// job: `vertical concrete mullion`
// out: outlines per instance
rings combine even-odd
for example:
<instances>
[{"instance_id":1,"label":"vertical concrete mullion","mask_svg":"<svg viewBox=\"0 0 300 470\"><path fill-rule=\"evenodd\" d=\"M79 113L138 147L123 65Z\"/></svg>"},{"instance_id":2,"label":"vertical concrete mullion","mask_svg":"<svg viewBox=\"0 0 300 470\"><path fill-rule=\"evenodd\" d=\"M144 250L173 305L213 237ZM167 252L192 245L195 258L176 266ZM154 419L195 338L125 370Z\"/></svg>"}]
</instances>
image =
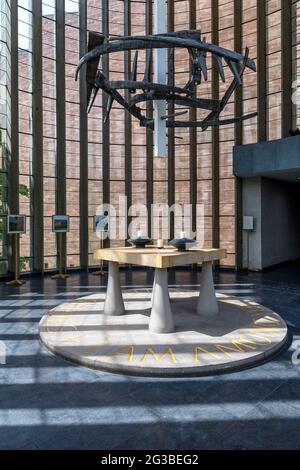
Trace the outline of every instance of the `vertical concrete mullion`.
<instances>
[{"instance_id":1,"label":"vertical concrete mullion","mask_svg":"<svg viewBox=\"0 0 300 470\"><path fill-rule=\"evenodd\" d=\"M153 202L153 131L147 128L146 131L146 156L147 160L146 165L147 171L146 175L147 195L148 227L148 236L152 238L152 224L151 209ZM148 35L152 34L153 30L152 11L152 0L146 0L146 34ZM153 105L151 101L147 101L146 106L146 113L149 118L153 117Z\"/></svg>"},{"instance_id":2,"label":"vertical concrete mullion","mask_svg":"<svg viewBox=\"0 0 300 470\"><path fill-rule=\"evenodd\" d=\"M66 96L65 91L65 17L64 2L60 0L56 0L56 116L57 142L56 173L57 178L56 185L56 211L58 215L66 215L66 129L66 118L65 113L66 109L65 100ZM66 261L66 237L63 233L63 243L62 247L63 265Z\"/></svg>"},{"instance_id":3,"label":"vertical concrete mullion","mask_svg":"<svg viewBox=\"0 0 300 470\"><path fill-rule=\"evenodd\" d=\"M243 48L242 39L242 0L234 0L234 50L237 52L242 53L242 46ZM235 115L236 117L241 116L243 112L243 91L241 86L238 86L235 92L235 103L234 101ZM235 123L235 145L241 145L243 140L243 122Z\"/></svg>"},{"instance_id":4,"label":"vertical concrete mullion","mask_svg":"<svg viewBox=\"0 0 300 470\"><path fill-rule=\"evenodd\" d=\"M282 137L289 137L289 132L292 128L292 15L291 0L281 0L281 39L282 43L281 48L282 52L281 67L282 93L281 115L282 129Z\"/></svg>"},{"instance_id":5,"label":"vertical concrete mullion","mask_svg":"<svg viewBox=\"0 0 300 470\"><path fill-rule=\"evenodd\" d=\"M241 270L243 260L242 251L243 243L242 220L242 178L235 178L235 238L236 268ZM242 0L234 0L234 51L241 53L242 51ZM242 88L240 85L235 92L235 100L234 105L236 117L243 115L243 95ZM242 145L243 141L243 123L235 123L235 145Z\"/></svg>"},{"instance_id":6,"label":"vertical concrete mullion","mask_svg":"<svg viewBox=\"0 0 300 470\"><path fill-rule=\"evenodd\" d=\"M127 199L127 230L129 225L131 221L131 217L128 216L128 211L132 204L132 122L131 115L125 110L124 120L125 119L124 125L125 139L125 192ZM124 36L131 36L131 0L125 0L124 11ZM131 70L131 56L130 51L124 51L124 79L129 81ZM125 90L125 99L128 100L129 98L129 90Z\"/></svg>"},{"instance_id":7,"label":"vertical concrete mullion","mask_svg":"<svg viewBox=\"0 0 300 470\"><path fill-rule=\"evenodd\" d=\"M266 61L267 53L267 33L266 10L266 2L259 0L257 0L257 73L258 99L257 97L258 115L257 132L258 142L265 141L267 140L267 59Z\"/></svg>"},{"instance_id":8,"label":"vertical concrete mullion","mask_svg":"<svg viewBox=\"0 0 300 470\"><path fill-rule=\"evenodd\" d=\"M11 2L11 72L11 152L8 163L8 209L10 214L19 214L19 95L19 75L18 52L18 5L16 1ZM14 247L12 241L12 237L8 237L8 253L9 271L14 271Z\"/></svg>"},{"instance_id":9,"label":"vertical concrete mullion","mask_svg":"<svg viewBox=\"0 0 300 470\"><path fill-rule=\"evenodd\" d=\"M18 7L17 2L12 2L11 5L11 156L9 166L9 212L18 214L19 210L19 95L19 77L18 54Z\"/></svg>"},{"instance_id":10,"label":"vertical concrete mullion","mask_svg":"<svg viewBox=\"0 0 300 470\"><path fill-rule=\"evenodd\" d=\"M80 89L80 261L81 267L88 269L89 260L88 255L88 241L89 234L88 225L89 221L88 214L88 131L87 108L86 68L81 72L79 85ZM79 56L81 57L87 52L87 4L86 0L81 0L79 9L80 41Z\"/></svg>"},{"instance_id":11,"label":"vertical concrete mullion","mask_svg":"<svg viewBox=\"0 0 300 470\"><path fill-rule=\"evenodd\" d=\"M102 118L102 171L103 193L103 204L110 204L110 123L109 119L105 124ZM109 0L102 0L102 32L107 38L109 34ZM107 54L102 57L102 64L103 74L107 77L109 77L109 55ZM102 92L102 111L104 116L104 114L107 106L108 98L105 92ZM104 242L104 247L108 247L110 243L108 238Z\"/></svg>"},{"instance_id":12,"label":"vertical concrete mullion","mask_svg":"<svg viewBox=\"0 0 300 470\"><path fill-rule=\"evenodd\" d=\"M168 131L168 204L170 208L175 202L175 132L174 128L169 128ZM168 31L170 32L174 31L174 17L175 13L173 0L168 0ZM175 213L171 212L170 217L170 238L174 238L174 214ZM174 104L169 102L168 107L168 114L170 115L174 113Z\"/></svg>"},{"instance_id":13,"label":"vertical concrete mullion","mask_svg":"<svg viewBox=\"0 0 300 470\"><path fill-rule=\"evenodd\" d=\"M220 201L219 190L219 129L217 125L212 128L212 244L214 248L218 248L220 244L220 226L219 215L220 214L219 205ZM212 43L218 45L219 43L219 0L212 0ZM212 72L212 99L219 99L219 77L218 72L214 66Z\"/></svg>"},{"instance_id":14,"label":"vertical concrete mullion","mask_svg":"<svg viewBox=\"0 0 300 470\"><path fill-rule=\"evenodd\" d=\"M293 86L292 93L294 94L296 89L296 85L298 77L298 70L297 49L297 45L298 29L297 25L298 19L297 8L297 4L298 0L291 0L291 30L292 40L291 44L292 52L292 82ZM298 107L297 100L292 99L292 128L295 129L297 128L297 109Z\"/></svg>"},{"instance_id":15,"label":"vertical concrete mullion","mask_svg":"<svg viewBox=\"0 0 300 470\"><path fill-rule=\"evenodd\" d=\"M33 0L32 4L33 14L33 99L32 105L33 109L33 192L32 196L33 214L33 270L43 273L44 269L44 223L43 190L43 96L42 63L42 3L38 0Z\"/></svg>"},{"instance_id":16,"label":"vertical concrete mullion","mask_svg":"<svg viewBox=\"0 0 300 470\"><path fill-rule=\"evenodd\" d=\"M190 141L189 150L190 189L190 203L192 206L192 228L193 232L196 232L196 216L197 194L197 128L189 128L189 137ZM189 0L189 29L196 29L196 0ZM191 121L197 121L197 112L196 108L192 108L189 113L189 117Z\"/></svg>"}]
</instances>

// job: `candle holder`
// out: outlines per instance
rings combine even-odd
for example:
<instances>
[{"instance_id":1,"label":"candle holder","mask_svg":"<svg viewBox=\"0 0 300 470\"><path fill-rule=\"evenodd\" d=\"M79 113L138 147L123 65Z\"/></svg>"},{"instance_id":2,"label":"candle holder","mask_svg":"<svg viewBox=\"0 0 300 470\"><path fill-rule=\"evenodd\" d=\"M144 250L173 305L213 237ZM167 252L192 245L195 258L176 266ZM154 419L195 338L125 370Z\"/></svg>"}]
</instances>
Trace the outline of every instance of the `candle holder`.
<instances>
[{"instance_id":1,"label":"candle holder","mask_svg":"<svg viewBox=\"0 0 300 470\"><path fill-rule=\"evenodd\" d=\"M185 236L183 236L183 237L171 240L170 242L169 240L169 245L173 246L173 247L177 248L178 251L187 251L188 248L196 243L196 241Z\"/></svg>"},{"instance_id":2,"label":"candle holder","mask_svg":"<svg viewBox=\"0 0 300 470\"><path fill-rule=\"evenodd\" d=\"M163 249L164 247L164 241L163 239L159 239L158 238L156 247L159 249Z\"/></svg>"},{"instance_id":3,"label":"candle holder","mask_svg":"<svg viewBox=\"0 0 300 470\"><path fill-rule=\"evenodd\" d=\"M128 240L128 242L132 245L137 248L145 248L145 246L150 244L152 241L150 238L142 236L135 236Z\"/></svg>"}]
</instances>

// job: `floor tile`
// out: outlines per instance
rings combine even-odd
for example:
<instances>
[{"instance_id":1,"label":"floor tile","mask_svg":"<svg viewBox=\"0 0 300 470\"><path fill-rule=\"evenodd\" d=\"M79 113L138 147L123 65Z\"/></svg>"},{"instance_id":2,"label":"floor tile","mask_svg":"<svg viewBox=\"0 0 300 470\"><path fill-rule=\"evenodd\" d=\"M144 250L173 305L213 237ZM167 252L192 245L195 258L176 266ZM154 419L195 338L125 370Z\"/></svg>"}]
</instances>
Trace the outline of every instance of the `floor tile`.
<instances>
[{"instance_id":1,"label":"floor tile","mask_svg":"<svg viewBox=\"0 0 300 470\"><path fill-rule=\"evenodd\" d=\"M71 275L66 283L57 283L49 278L29 278L27 284L18 290L0 283L0 339L4 339L7 349L7 363L0 366L0 449L166 449L300 449L300 367L292 363L292 356L296 346L295 342L285 351L271 361L255 368L228 375L186 379L160 379L121 376L79 367L52 354L40 343L38 335L38 322L47 309L83 295L93 294L104 288L107 276L99 279L85 273ZM285 266L263 273L236 273L229 271L216 271L213 275L219 291L228 290L239 296L263 303L280 314L288 322L295 341L300 340L300 266ZM153 280L153 274L138 270L120 271L121 285L150 287ZM169 273L169 283L190 286L200 285L200 272L188 269Z\"/></svg>"}]
</instances>

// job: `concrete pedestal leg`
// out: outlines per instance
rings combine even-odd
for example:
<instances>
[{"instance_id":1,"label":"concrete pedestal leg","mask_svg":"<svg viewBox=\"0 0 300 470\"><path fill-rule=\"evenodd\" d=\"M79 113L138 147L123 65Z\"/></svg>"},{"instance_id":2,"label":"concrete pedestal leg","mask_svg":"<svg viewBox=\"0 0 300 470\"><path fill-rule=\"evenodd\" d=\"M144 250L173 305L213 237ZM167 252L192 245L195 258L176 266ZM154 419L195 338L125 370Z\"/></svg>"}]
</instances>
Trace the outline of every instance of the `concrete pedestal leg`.
<instances>
[{"instance_id":1,"label":"concrete pedestal leg","mask_svg":"<svg viewBox=\"0 0 300 470\"><path fill-rule=\"evenodd\" d=\"M154 278L152 291L151 296L151 308L153 305L153 301L154 295L156 284L156 276L154 273ZM168 296L171 303L170 293L169 292L169 288L168 291Z\"/></svg>"},{"instance_id":2,"label":"concrete pedestal leg","mask_svg":"<svg viewBox=\"0 0 300 470\"><path fill-rule=\"evenodd\" d=\"M104 314L112 316L116 316L121 315L125 313L125 309L120 285L119 274L119 264L115 262L109 262L108 281L105 301L104 308Z\"/></svg>"},{"instance_id":3,"label":"concrete pedestal leg","mask_svg":"<svg viewBox=\"0 0 300 470\"><path fill-rule=\"evenodd\" d=\"M150 320L149 325L149 331L156 333L169 333L174 331L173 315L171 310L170 303L168 288L168 276L167 269L156 268L155 273L155 279L153 288L152 301L152 307Z\"/></svg>"},{"instance_id":4,"label":"concrete pedestal leg","mask_svg":"<svg viewBox=\"0 0 300 470\"><path fill-rule=\"evenodd\" d=\"M197 308L197 314L205 316L211 316L219 314L219 309L216 297L215 289L213 279L212 262L203 262L202 265L201 283L200 288L200 293Z\"/></svg>"},{"instance_id":5,"label":"concrete pedestal leg","mask_svg":"<svg viewBox=\"0 0 300 470\"><path fill-rule=\"evenodd\" d=\"M153 307L153 303L154 295L156 284L156 272L155 270L153 282L153 286L151 296L151 307Z\"/></svg>"}]
</instances>

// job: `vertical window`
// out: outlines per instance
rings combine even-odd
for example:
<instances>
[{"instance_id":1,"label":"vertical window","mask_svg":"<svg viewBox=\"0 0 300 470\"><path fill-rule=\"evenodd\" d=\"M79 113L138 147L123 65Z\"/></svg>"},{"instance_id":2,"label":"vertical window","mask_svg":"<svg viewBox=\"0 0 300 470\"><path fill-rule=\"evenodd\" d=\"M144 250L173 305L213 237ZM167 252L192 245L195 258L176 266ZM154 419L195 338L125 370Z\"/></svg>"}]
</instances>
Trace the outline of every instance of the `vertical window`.
<instances>
[{"instance_id":1,"label":"vertical window","mask_svg":"<svg viewBox=\"0 0 300 470\"><path fill-rule=\"evenodd\" d=\"M243 51L247 46L249 50L250 59L257 60L257 10L256 8L257 0L243 0L243 20L242 29ZM243 76L243 110L244 114L252 113L257 111L257 98L258 94L257 85L257 74L253 73L253 71L246 69ZM243 143L246 144L257 142L257 118L248 120L243 123Z\"/></svg>"},{"instance_id":2,"label":"vertical window","mask_svg":"<svg viewBox=\"0 0 300 470\"><path fill-rule=\"evenodd\" d=\"M102 94L100 91L93 106L88 115L88 188L89 242L89 264L92 265L96 262L93 255L94 251L99 248L100 243L96 235L93 230L93 216L97 213L97 209L103 202L103 185L102 162L102 144L103 140L102 131L102 122L103 118L102 107ZM87 30L91 31L102 32L102 13L101 2L89 2L87 12Z\"/></svg>"},{"instance_id":3,"label":"vertical window","mask_svg":"<svg viewBox=\"0 0 300 470\"><path fill-rule=\"evenodd\" d=\"M18 0L18 42L19 88L18 92L19 104L19 184L20 206L19 212L27 216L27 233L21 237L20 246L20 268L23 272L31 270L32 264L32 236L31 238L33 210L31 202L31 197L33 180L32 171L32 152L33 148L32 137L32 62L33 58L32 43L32 11L31 0Z\"/></svg>"},{"instance_id":4,"label":"vertical window","mask_svg":"<svg viewBox=\"0 0 300 470\"><path fill-rule=\"evenodd\" d=\"M281 37L281 0L267 0L267 78L267 106L268 116L267 120L268 128L268 139L271 140L279 139L281 136L281 79L281 41L285 39Z\"/></svg>"},{"instance_id":5,"label":"vertical window","mask_svg":"<svg viewBox=\"0 0 300 470\"><path fill-rule=\"evenodd\" d=\"M56 132L56 21L55 0L43 0L42 7L42 26L43 36L42 40L43 96L43 159L44 195L43 199L44 203L44 265L45 269L52 269L56 267L56 240L55 235L52 231L52 215L56 213Z\"/></svg>"},{"instance_id":6,"label":"vertical window","mask_svg":"<svg viewBox=\"0 0 300 470\"><path fill-rule=\"evenodd\" d=\"M71 217L70 224L70 231L67 237L67 263L69 267L76 267L80 265L80 235L79 231L80 223L79 190L80 168L80 130L79 81L75 81L75 73L79 58L79 0L65 0L65 61L66 107L66 188L67 214Z\"/></svg>"},{"instance_id":7,"label":"vertical window","mask_svg":"<svg viewBox=\"0 0 300 470\"><path fill-rule=\"evenodd\" d=\"M147 178L146 129L141 127L136 119L132 118L131 126L132 128L131 136L132 140L132 149L131 147L132 157L131 172L132 176L131 181L132 203L133 205L137 205L141 204L147 207ZM130 19L131 25L131 35L145 35L146 13L146 6L144 2L140 4L132 2ZM144 74L146 62L146 56L145 51L139 51L138 58L137 80L142 81ZM140 228L146 235L150 235L147 229L147 217L142 217L138 213L141 224ZM142 103L140 107L142 110L143 114L146 114L146 104ZM133 61L134 51L131 55L131 62Z\"/></svg>"},{"instance_id":8,"label":"vertical window","mask_svg":"<svg viewBox=\"0 0 300 470\"><path fill-rule=\"evenodd\" d=\"M300 89L300 44L298 30L297 26L298 26L300 19L300 3L296 0L292 0L292 46L293 50L292 54L293 60L293 91L293 126L295 129L300 126L300 101L299 97Z\"/></svg>"},{"instance_id":9,"label":"vertical window","mask_svg":"<svg viewBox=\"0 0 300 470\"><path fill-rule=\"evenodd\" d=\"M11 148L11 125L10 116L11 110L10 106L11 102L10 75L10 9L9 2L5 1L0 1L0 8L1 21L0 30L0 50L1 54L0 69L0 157L0 243L0 275L7 273L7 242L5 216L7 213L7 163Z\"/></svg>"},{"instance_id":10,"label":"vertical window","mask_svg":"<svg viewBox=\"0 0 300 470\"><path fill-rule=\"evenodd\" d=\"M198 206L197 221L197 237L204 248L212 246L212 155L212 129L208 128L205 132L198 130L197 145L197 202ZM201 30L202 36L206 38L207 42L211 42L212 38L211 2L202 2L202 0L197 0L196 6L197 8L197 28ZM202 81L201 87L198 87L198 97L211 99L212 95L211 91L212 87L212 67L210 54L207 58L208 76L208 81ZM208 112L200 109L197 112L197 120L202 120L207 116Z\"/></svg>"},{"instance_id":11,"label":"vertical window","mask_svg":"<svg viewBox=\"0 0 300 470\"><path fill-rule=\"evenodd\" d=\"M116 228L121 227L125 221L123 211L119 207L119 200L120 196L125 196L125 115L126 111L118 104L114 102L110 115L110 196L110 204L116 208ZM112 36L124 35L124 1L117 0L109 1L109 35ZM120 52L109 55L109 76L110 80L124 80L124 75L125 71L124 64L124 53ZM124 246L125 242L124 237L116 229L117 240L110 240L111 247L118 246Z\"/></svg>"},{"instance_id":12,"label":"vertical window","mask_svg":"<svg viewBox=\"0 0 300 470\"><path fill-rule=\"evenodd\" d=\"M189 149L190 141L188 128L177 128L175 131L175 192L174 203L180 207L179 214L175 211L174 224L174 234L175 238L179 237L180 233L183 229L182 223L183 205L190 205L190 168ZM183 86L188 82L190 71L190 63L188 51L185 49L177 48L175 54L176 85ZM181 1L174 10L174 30L180 30L189 29L189 1ZM182 120L189 120L189 111L178 119ZM175 106L175 113L185 110L183 106ZM190 223L190 232L192 227Z\"/></svg>"},{"instance_id":13,"label":"vertical window","mask_svg":"<svg viewBox=\"0 0 300 470\"><path fill-rule=\"evenodd\" d=\"M227 257L223 264L231 266L235 266L235 180L232 174L232 162L233 148L235 137L235 130L234 125L220 126L219 137L219 153L220 175L219 187L220 195L220 203L219 207L220 215L220 243L223 248L227 249ZM219 0L219 46L232 50L234 50L234 1ZM220 81L220 96L223 96L233 78L232 73L227 65L225 69L226 84ZM234 93L221 116L225 119L234 116Z\"/></svg>"}]
</instances>

